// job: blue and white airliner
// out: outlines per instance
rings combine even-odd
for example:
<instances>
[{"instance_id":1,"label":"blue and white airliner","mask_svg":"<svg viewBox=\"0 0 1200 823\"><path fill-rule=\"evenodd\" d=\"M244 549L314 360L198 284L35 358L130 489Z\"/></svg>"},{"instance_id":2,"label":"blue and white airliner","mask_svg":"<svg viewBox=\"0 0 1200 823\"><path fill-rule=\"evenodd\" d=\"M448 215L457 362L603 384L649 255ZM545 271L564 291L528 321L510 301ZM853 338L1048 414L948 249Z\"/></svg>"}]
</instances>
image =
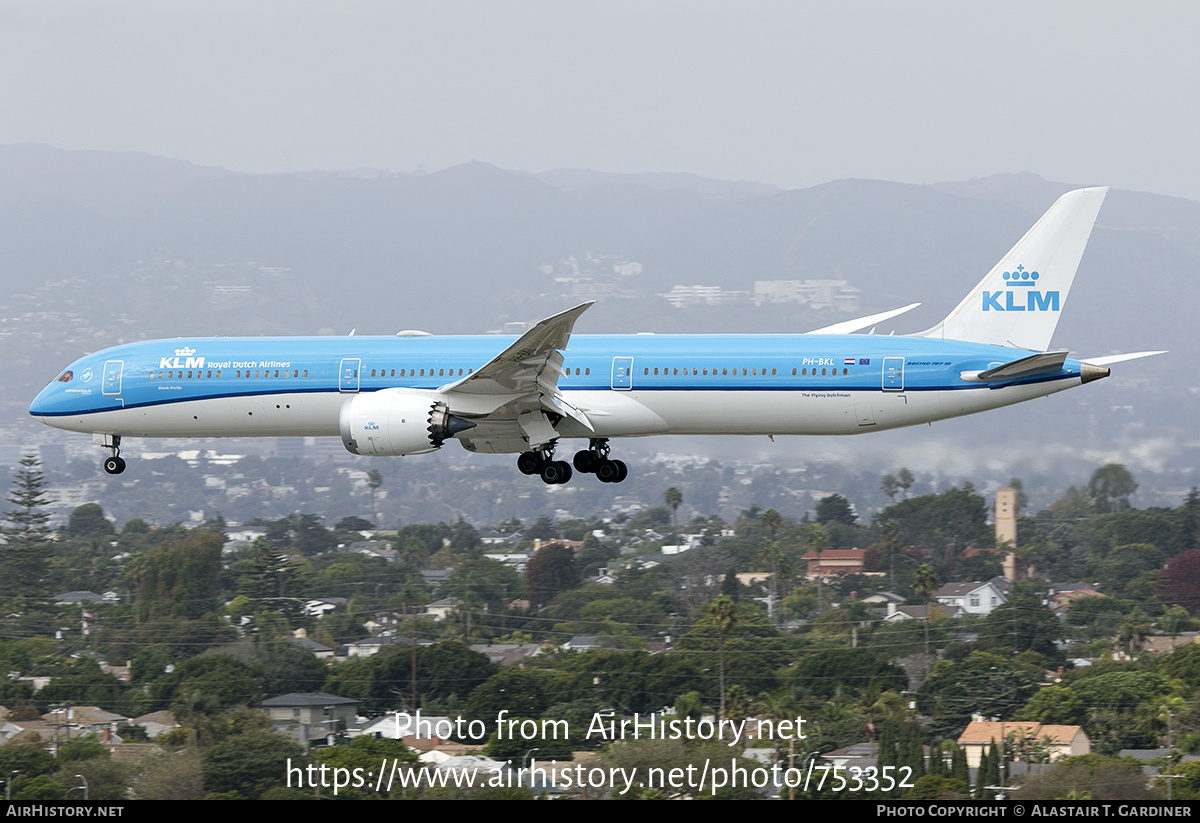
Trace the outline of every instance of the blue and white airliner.
<instances>
[{"instance_id":1,"label":"blue and white airliner","mask_svg":"<svg viewBox=\"0 0 1200 823\"><path fill-rule=\"evenodd\" d=\"M618 483L628 475L624 461L610 457L610 439L659 435L845 435L902 427L980 412L1059 392L1109 375L1108 365L1161 351L1077 359L1048 347L1107 189L1091 188L1065 193L941 323L911 337L852 334L912 309L917 304L797 335L574 335L574 326L590 302L544 319L517 339L494 336L435 336L411 331L388 337L202 338L137 342L90 354L71 363L32 402L29 413L51 427L93 434L95 443L111 451L103 466L112 475L125 470L119 447L124 437L338 436L355 455L400 456L431 452L453 439L472 452L519 453L517 468L550 484L566 483L574 470ZM554 458L560 440L587 440L571 463Z\"/></svg>"}]
</instances>

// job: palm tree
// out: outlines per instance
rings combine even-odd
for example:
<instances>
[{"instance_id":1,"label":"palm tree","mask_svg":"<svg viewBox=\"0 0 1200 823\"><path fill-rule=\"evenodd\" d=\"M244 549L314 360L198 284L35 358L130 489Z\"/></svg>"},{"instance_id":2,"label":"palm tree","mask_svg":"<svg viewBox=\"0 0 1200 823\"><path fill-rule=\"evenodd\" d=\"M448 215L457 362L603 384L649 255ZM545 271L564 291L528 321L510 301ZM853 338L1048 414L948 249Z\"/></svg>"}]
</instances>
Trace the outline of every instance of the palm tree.
<instances>
[{"instance_id":1,"label":"palm tree","mask_svg":"<svg viewBox=\"0 0 1200 823\"><path fill-rule=\"evenodd\" d=\"M376 506L376 493L383 483L383 478L378 469L371 469L368 473L368 479L367 484L370 491L372 512L374 524L378 527L378 520Z\"/></svg>"},{"instance_id":2,"label":"palm tree","mask_svg":"<svg viewBox=\"0 0 1200 823\"><path fill-rule=\"evenodd\" d=\"M683 501L683 496L681 491L677 487L673 486L668 488L664 494L664 499L667 506L671 509L672 517L672 525L676 526L676 512Z\"/></svg>"},{"instance_id":3,"label":"palm tree","mask_svg":"<svg viewBox=\"0 0 1200 823\"><path fill-rule=\"evenodd\" d=\"M711 602L708 610L710 619L717 633L718 639L719 664L720 718L724 718L726 714L726 700L724 646L725 639L735 627L737 620L737 605L727 596L721 595Z\"/></svg>"},{"instance_id":4,"label":"palm tree","mask_svg":"<svg viewBox=\"0 0 1200 823\"><path fill-rule=\"evenodd\" d=\"M940 581L933 567L928 563L923 563L916 571L914 582L914 587L920 596L925 607L924 627L925 649L926 669L929 664L929 621L931 606L931 596L937 589Z\"/></svg>"}]
</instances>

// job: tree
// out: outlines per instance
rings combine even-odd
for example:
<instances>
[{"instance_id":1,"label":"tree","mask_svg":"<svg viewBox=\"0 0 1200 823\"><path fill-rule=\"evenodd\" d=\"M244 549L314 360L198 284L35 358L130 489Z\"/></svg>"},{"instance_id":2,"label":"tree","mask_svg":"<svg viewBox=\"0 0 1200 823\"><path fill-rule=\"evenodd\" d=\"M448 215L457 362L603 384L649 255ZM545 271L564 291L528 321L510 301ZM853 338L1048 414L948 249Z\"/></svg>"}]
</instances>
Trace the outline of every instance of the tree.
<instances>
[{"instance_id":1,"label":"tree","mask_svg":"<svg viewBox=\"0 0 1200 823\"><path fill-rule=\"evenodd\" d=\"M45 594L47 586L46 576L51 549L46 481L38 458L32 454L23 456L13 481L8 501L14 507L4 517L6 524L2 530L5 541L0 568L0 584L6 596L23 595L36 597Z\"/></svg>"},{"instance_id":2,"label":"tree","mask_svg":"<svg viewBox=\"0 0 1200 823\"><path fill-rule=\"evenodd\" d=\"M304 751L300 746L285 736L271 731L258 729L229 737L201 753L201 766L206 789L215 793L237 792L241 798L256 799L264 792L280 785L280 775L284 775L289 767L302 768L307 764Z\"/></svg>"},{"instance_id":3,"label":"tree","mask_svg":"<svg viewBox=\"0 0 1200 823\"><path fill-rule=\"evenodd\" d=\"M670 486L664 494L664 502L671 509L672 523L673 527L676 522L676 511L683 502L683 496L681 491L675 486Z\"/></svg>"},{"instance_id":4,"label":"tree","mask_svg":"<svg viewBox=\"0 0 1200 823\"><path fill-rule=\"evenodd\" d=\"M1126 467L1116 463L1108 463L1098 468L1092 475L1088 484L1088 495L1095 511L1102 514L1121 511L1129 508L1129 497L1136 492L1138 485Z\"/></svg>"},{"instance_id":5,"label":"tree","mask_svg":"<svg viewBox=\"0 0 1200 823\"><path fill-rule=\"evenodd\" d=\"M526 569L526 590L531 603L536 607L547 604L558 594L578 587L580 583L580 576L576 565L573 551L562 543L554 542L541 547L528 562Z\"/></svg>"},{"instance_id":6,"label":"tree","mask_svg":"<svg viewBox=\"0 0 1200 823\"><path fill-rule=\"evenodd\" d=\"M1200 586L1196 585L1200 577L1200 549L1191 549L1171 558L1164 566L1158 580L1158 596L1163 603L1181 606L1194 616L1200 615Z\"/></svg>"},{"instance_id":7,"label":"tree","mask_svg":"<svg viewBox=\"0 0 1200 823\"><path fill-rule=\"evenodd\" d=\"M852 525L858 519L849 501L843 496L839 494L833 494L822 499L818 504L815 511L816 521L821 524L837 524Z\"/></svg>"},{"instance_id":8,"label":"tree","mask_svg":"<svg viewBox=\"0 0 1200 823\"><path fill-rule=\"evenodd\" d=\"M725 718L726 699L724 644L726 638L736 625L738 606L731 600L723 595L716 598L710 605L708 610L709 616L718 638L720 704L720 717Z\"/></svg>"},{"instance_id":9,"label":"tree","mask_svg":"<svg viewBox=\"0 0 1200 823\"><path fill-rule=\"evenodd\" d=\"M367 484L370 491L372 514L372 519L378 524L378 514L376 508L376 493L383 484L383 477L378 469L371 469L368 473L368 479Z\"/></svg>"},{"instance_id":10,"label":"tree","mask_svg":"<svg viewBox=\"0 0 1200 823\"><path fill-rule=\"evenodd\" d=\"M111 537L115 532L113 525L104 516L102 507L95 503L88 503L75 508L71 513L64 531L67 538L102 538Z\"/></svg>"}]
</instances>

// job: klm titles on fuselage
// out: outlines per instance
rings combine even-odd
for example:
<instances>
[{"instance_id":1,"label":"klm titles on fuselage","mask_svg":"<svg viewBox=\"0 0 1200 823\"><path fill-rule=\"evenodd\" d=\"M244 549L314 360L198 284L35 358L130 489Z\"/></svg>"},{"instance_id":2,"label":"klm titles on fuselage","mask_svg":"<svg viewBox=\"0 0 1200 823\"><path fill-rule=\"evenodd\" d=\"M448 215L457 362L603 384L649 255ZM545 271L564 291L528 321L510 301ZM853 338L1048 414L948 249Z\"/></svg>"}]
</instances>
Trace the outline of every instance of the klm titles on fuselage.
<instances>
[{"instance_id":1,"label":"klm titles on fuselage","mask_svg":"<svg viewBox=\"0 0 1200 823\"><path fill-rule=\"evenodd\" d=\"M176 349L173 357L161 357L158 369L201 369L206 368L206 358L202 356L195 356L195 350L188 347ZM207 362L207 368L223 369L232 368L291 368L291 361L252 361L235 361Z\"/></svg>"},{"instance_id":2,"label":"klm titles on fuselage","mask_svg":"<svg viewBox=\"0 0 1200 823\"><path fill-rule=\"evenodd\" d=\"M1040 276L1038 271L1028 271L1022 266L1018 266L1014 271L1002 273L1008 289L1001 291L982 291L982 311L1060 311L1060 295L1058 291L1038 291L1035 287Z\"/></svg>"}]
</instances>

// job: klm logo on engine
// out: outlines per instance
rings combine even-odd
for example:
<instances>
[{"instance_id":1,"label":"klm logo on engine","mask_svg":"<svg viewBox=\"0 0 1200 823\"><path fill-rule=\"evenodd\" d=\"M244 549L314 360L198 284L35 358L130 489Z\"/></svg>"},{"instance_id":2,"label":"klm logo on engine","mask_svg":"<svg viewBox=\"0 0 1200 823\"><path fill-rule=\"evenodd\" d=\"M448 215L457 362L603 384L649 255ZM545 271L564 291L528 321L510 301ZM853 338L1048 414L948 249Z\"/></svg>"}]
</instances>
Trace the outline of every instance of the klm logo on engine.
<instances>
[{"instance_id":1,"label":"klm logo on engine","mask_svg":"<svg viewBox=\"0 0 1200 823\"><path fill-rule=\"evenodd\" d=\"M205 363L205 357L194 357L196 350L185 346L186 347L174 350L174 357L164 357L160 358L160 369L178 369L203 368Z\"/></svg>"},{"instance_id":2,"label":"klm logo on engine","mask_svg":"<svg viewBox=\"0 0 1200 823\"><path fill-rule=\"evenodd\" d=\"M1041 291L1036 288L1040 276L1038 271L1028 271L1022 266L1018 266L1016 270L1003 272L1003 276L1007 289L1000 291L982 291L982 311L1060 311L1060 295L1058 291Z\"/></svg>"}]
</instances>

